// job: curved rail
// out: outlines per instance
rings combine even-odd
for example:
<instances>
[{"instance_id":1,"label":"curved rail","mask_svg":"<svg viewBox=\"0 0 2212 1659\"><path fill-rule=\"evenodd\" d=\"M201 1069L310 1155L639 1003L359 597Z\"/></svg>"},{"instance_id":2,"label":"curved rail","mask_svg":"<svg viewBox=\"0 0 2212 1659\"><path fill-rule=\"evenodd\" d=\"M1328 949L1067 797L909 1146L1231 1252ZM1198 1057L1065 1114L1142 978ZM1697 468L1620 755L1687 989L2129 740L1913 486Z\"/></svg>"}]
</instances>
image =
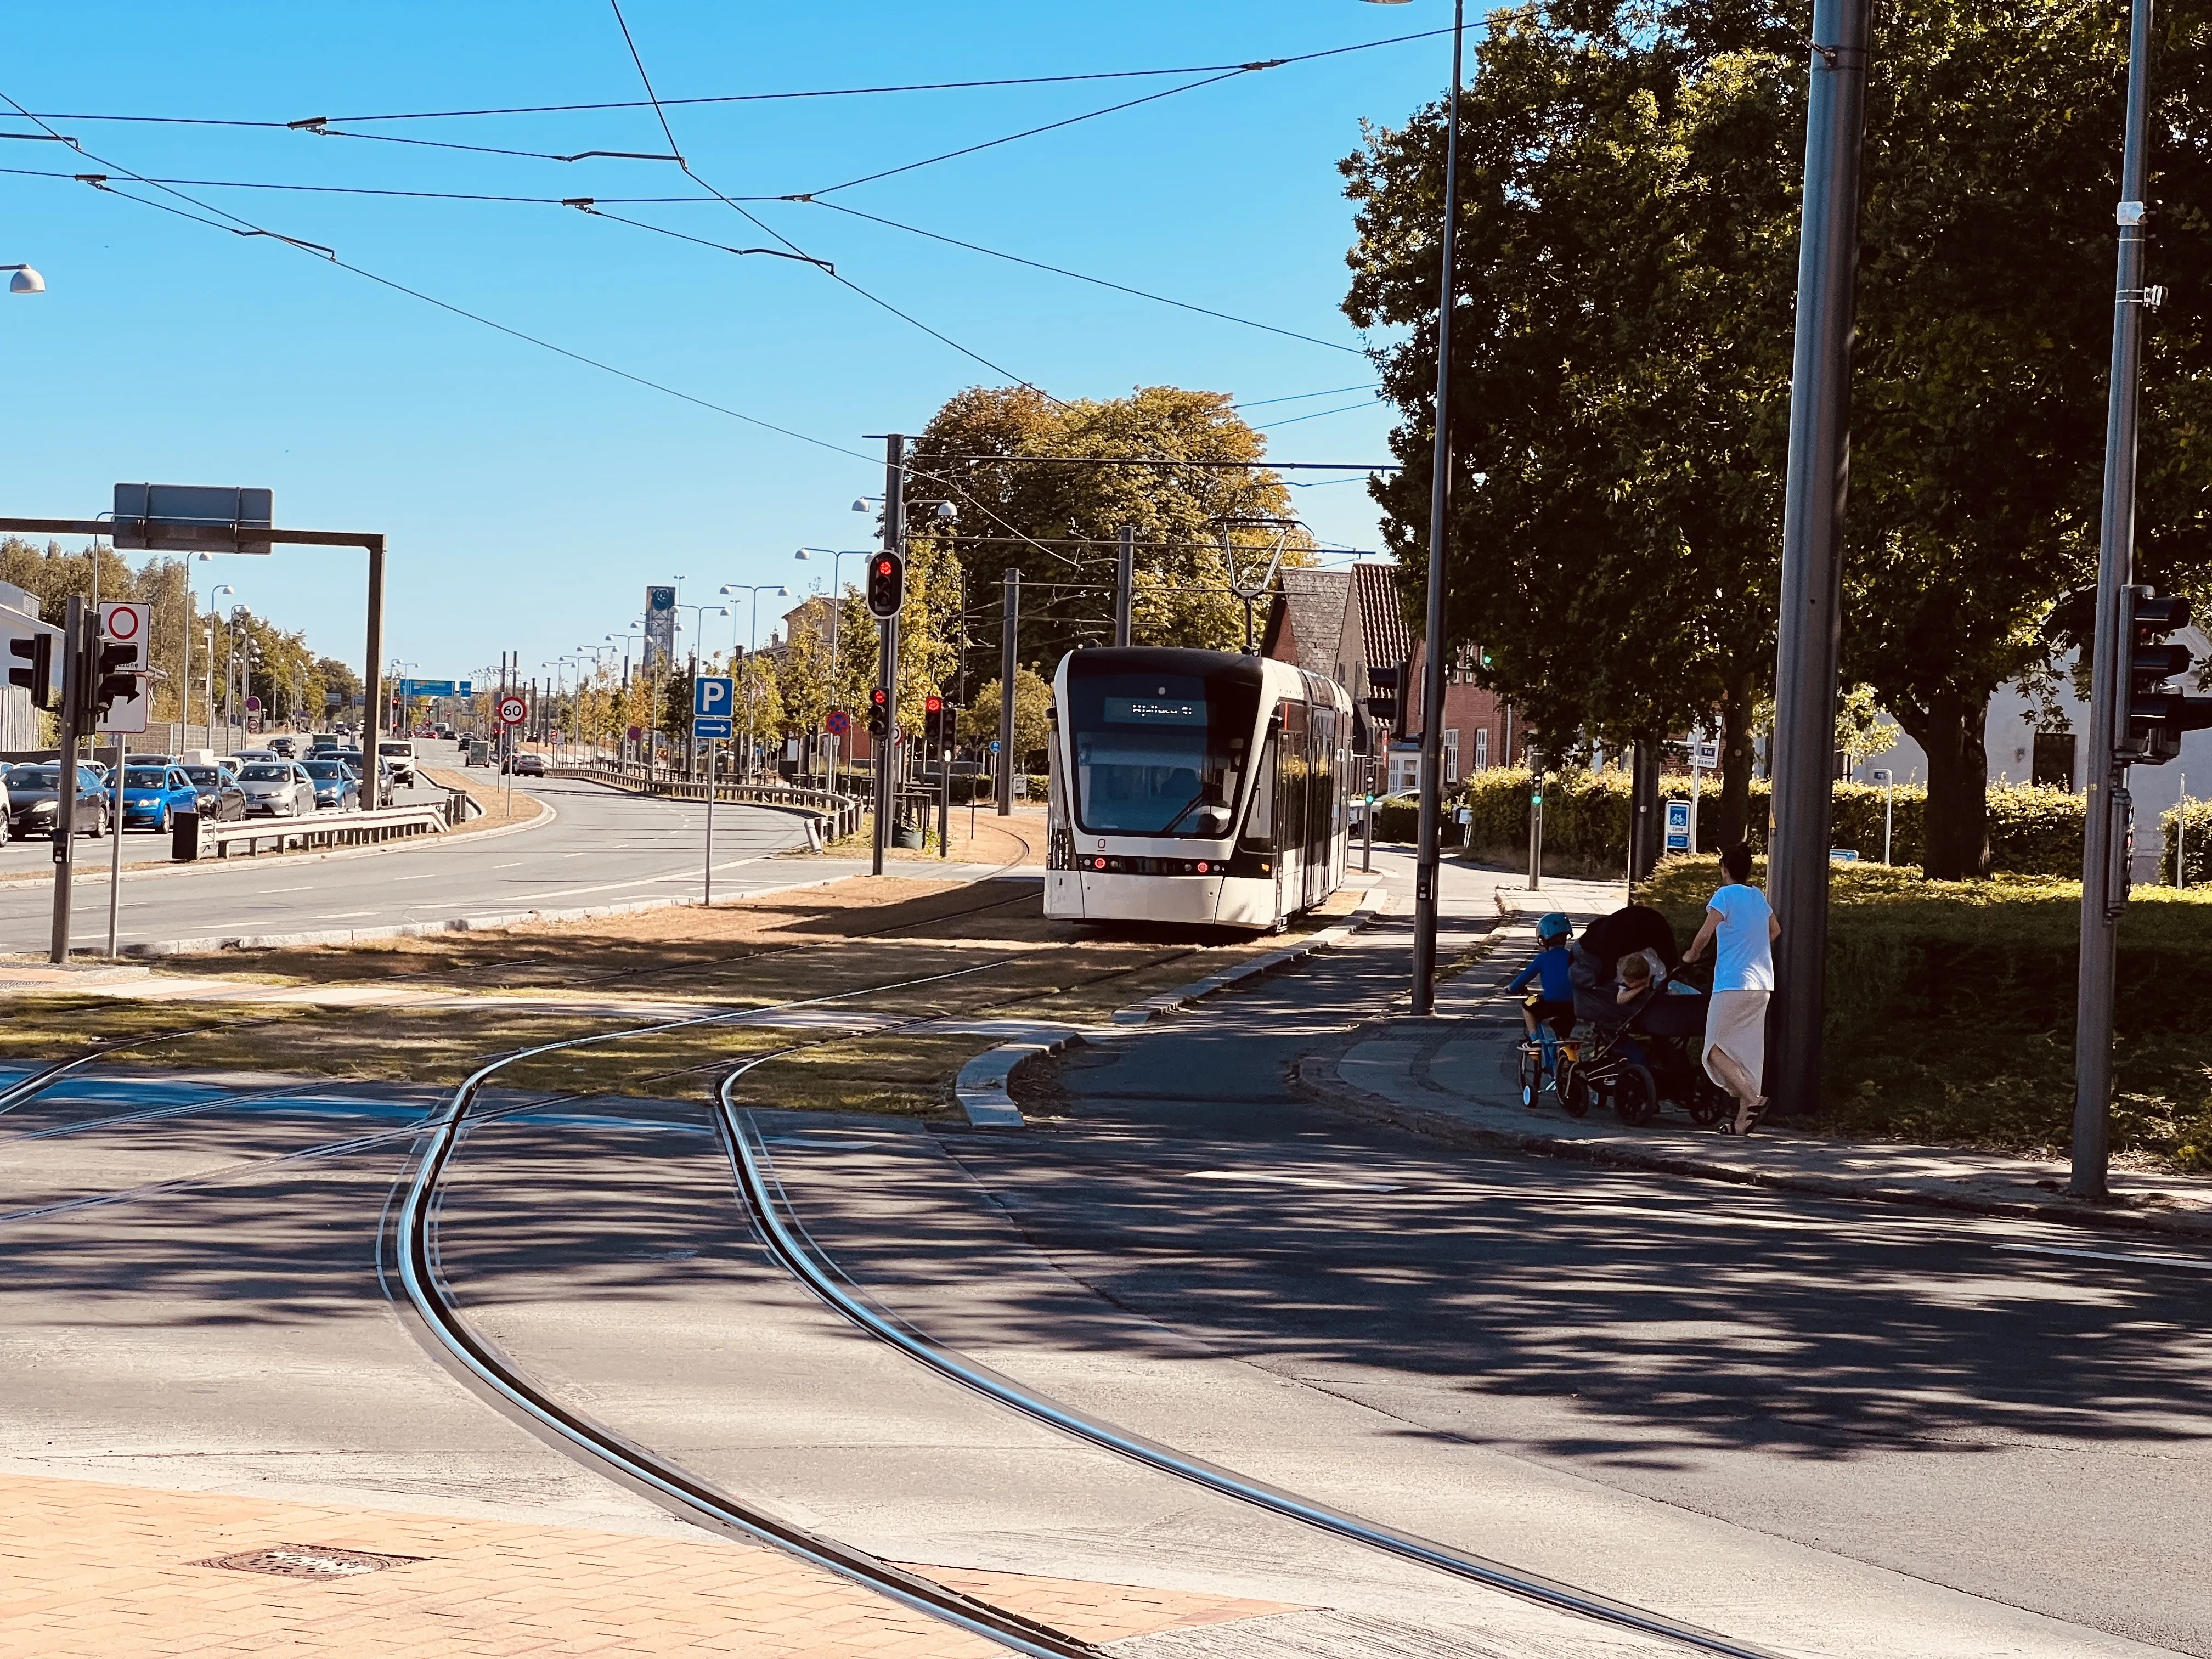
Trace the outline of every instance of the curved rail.
<instances>
[{"instance_id":1,"label":"curved rail","mask_svg":"<svg viewBox=\"0 0 2212 1659\"><path fill-rule=\"evenodd\" d=\"M438 1279L430 1231L440 1181L484 1083L504 1067L532 1056L738 1018L725 1012L548 1043L504 1055L480 1067L462 1083L443 1110L422 1127L428 1134L397 1220L399 1278L410 1302L452 1359L514 1410L586 1456L715 1527L769 1544L916 1610L1037 1659L1107 1659L1103 1650L1036 1620L957 1591L852 1547L811 1532L741 1500L553 1400L468 1327ZM995 963L782 1004L778 1008L809 1006L974 974L1004 963Z\"/></svg>"},{"instance_id":2,"label":"curved rail","mask_svg":"<svg viewBox=\"0 0 2212 1659\"><path fill-rule=\"evenodd\" d=\"M1366 1547L1543 1606L1672 1641L1726 1659L1783 1659L1774 1652L1359 1517L1191 1456L1061 1404L930 1340L844 1287L843 1274L812 1249L782 1212L787 1206L750 1118L731 1101L731 1085L764 1055L726 1077L717 1098L718 1115L739 1187L762 1237L782 1266L823 1302L865 1332L959 1384L1040 1422L1147 1467Z\"/></svg>"}]
</instances>

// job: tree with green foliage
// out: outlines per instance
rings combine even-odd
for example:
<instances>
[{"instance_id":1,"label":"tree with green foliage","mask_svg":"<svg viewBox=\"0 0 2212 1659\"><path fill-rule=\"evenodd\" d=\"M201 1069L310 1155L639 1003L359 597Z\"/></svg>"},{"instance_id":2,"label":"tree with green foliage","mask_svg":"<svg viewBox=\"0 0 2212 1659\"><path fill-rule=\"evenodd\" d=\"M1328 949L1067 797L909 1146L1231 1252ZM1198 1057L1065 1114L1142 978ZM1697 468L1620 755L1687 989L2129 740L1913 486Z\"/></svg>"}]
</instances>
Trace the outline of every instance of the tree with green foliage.
<instances>
[{"instance_id":1,"label":"tree with green foliage","mask_svg":"<svg viewBox=\"0 0 2212 1659\"><path fill-rule=\"evenodd\" d=\"M1557 0L1494 14L1462 106L1466 201L1454 342L1454 493L1448 556L1454 643L1481 642L1493 683L1543 732L1648 737L1717 710L1725 730L1723 815L1739 821L1748 787L1752 708L1771 672L1805 87L1801 16L1771 0L1602 6ZM1985 717L1990 694L2078 642L2094 560L2126 15L2069 0L1911 0L1877 15L1870 70L1843 632L1846 679L1866 681L1929 756L1928 873L1949 878L1987 870ZM2153 161L2166 202L2153 275L2175 290L2146 348L2141 575L2190 587L2212 580L2205 317L2212 227L2203 212L2212 112L2197 95L2212 40L2202 0L2165 12ZM1376 488L1412 599L1424 583L1443 115L1434 106L1344 164L1359 218L1348 313L1413 331L1382 362L1387 392L1407 414L1393 441L1407 467Z\"/></svg>"},{"instance_id":2,"label":"tree with green foliage","mask_svg":"<svg viewBox=\"0 0 2212 1659\"><path fill-rule=\"evenodd\" d=\"M1017 669L1014 683L1013 751L1024 770L1042 759L1049 745L1051 687L1044 678L1026 668ZM984 744L1000 737L1002 680L993 679L980 690L972 706L960 712L957 733L963 740Z\"/></svg>"}]
</instances>

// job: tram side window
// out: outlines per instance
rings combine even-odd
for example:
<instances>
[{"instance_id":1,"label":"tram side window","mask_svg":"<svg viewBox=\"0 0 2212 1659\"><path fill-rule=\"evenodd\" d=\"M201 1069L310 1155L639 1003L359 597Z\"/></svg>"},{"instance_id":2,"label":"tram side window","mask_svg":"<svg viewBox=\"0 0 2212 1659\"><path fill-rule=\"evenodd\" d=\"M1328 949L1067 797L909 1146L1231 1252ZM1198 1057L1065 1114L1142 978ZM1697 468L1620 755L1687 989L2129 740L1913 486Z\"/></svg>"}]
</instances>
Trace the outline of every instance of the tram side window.
<instances>
[{"instance_id":1,"label":"tram side window","mask_svg":"<svg viewBox=\"0 0 2212 1659\"><path fill-rule=\"evenodd\" d=\"M1278 787L1277 773L1279 741L1273 731L1267 738L1255 769L1251 811L1248 821L1243 844L1249 851L1273 852L1275 846L1274 803Z\"/></svg>"}]
</instances>

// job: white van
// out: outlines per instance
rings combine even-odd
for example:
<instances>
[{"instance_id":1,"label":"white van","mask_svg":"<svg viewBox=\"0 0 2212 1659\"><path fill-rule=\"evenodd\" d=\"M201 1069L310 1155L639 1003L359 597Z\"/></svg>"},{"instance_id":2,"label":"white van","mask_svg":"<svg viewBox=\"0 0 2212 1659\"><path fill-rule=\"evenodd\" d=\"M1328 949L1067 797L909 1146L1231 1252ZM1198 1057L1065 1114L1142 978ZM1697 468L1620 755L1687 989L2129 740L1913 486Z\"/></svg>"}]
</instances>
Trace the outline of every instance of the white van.
<instances>
[{"instance_id":1,"label":"white van","mask_svg":"<svg viewBox=\"0 0 2212 1659\"><path fill-rule=\"evenodd\" d=\"M416 783L415 748L411 740L379 739L376 747L378 756L392 768L394 781L411 787Z\"/></svg>"}]
</instances>

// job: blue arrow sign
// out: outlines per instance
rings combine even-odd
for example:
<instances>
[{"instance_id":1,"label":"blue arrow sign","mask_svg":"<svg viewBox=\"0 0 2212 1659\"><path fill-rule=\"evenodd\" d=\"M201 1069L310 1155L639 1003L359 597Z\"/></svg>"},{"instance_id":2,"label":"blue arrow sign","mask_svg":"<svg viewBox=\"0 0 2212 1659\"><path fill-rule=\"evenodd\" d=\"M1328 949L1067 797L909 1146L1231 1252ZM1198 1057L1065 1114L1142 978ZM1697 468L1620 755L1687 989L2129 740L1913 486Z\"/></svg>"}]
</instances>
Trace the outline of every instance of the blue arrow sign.
<instances>
[{"instance_id":1,"label":"blue arrow sign","mask_svg":"<svg viewBox=\"0 0 2212 1659\"><path fill-rule=\"evenodd\" d=\"M730 677L700 677L694 680L695 704L694 709L695 721L701 719L728 719L734 707L734 681Z\"/></svg>"},{"instance_id":2,"label":"blue arrow sign","mask_svg":"<svg viewBox=\"0 0 2212 1659\"><path fill-rule=\"evenodd\" d=\"M703 740L711 738L729 739L733 736L732 719L726 716L694 716L693 732L695 738Z\"/></svg>"}]
</instances>

